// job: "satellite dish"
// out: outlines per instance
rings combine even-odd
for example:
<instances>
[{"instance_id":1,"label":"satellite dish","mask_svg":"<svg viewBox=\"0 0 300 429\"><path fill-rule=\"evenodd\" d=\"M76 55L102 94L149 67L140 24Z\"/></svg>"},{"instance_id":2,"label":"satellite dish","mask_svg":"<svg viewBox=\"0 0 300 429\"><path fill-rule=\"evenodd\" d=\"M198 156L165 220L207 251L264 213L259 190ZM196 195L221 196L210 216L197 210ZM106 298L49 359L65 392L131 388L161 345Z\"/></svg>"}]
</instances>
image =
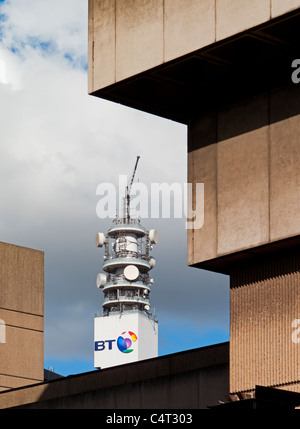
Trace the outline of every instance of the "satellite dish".
<instances>
[{"instance_id":1,"label":"satellite dish","mask_svg":"<svg viewBox=\"0 0 300 429\"><path fill-rule=\"evenodd\" d=\"M133 281L137 279L139 275L139 270L136 266L132 265L129 265L125 267L123 273L125 277L128 281Z\"/></svg>"},{"instance_id":2,"label":"satellite dish","mask_svg":"<svg viewBox=\"0 0 300 429\"><path fill-rule=\"evenodd\" d=\"M97 233L96 236L96 247L102 247L106 241L106 238L104 234L102 233Z\"/></svg>"},{"instance_id":3,"label":"satellite dish","mask_svg":"<svg viewBox=\"0 0 300 429\"><path fill-rule=\"evenodd\" d=\"M98 288L103 288L107 281L107 277L106 274L99 273L97 276L96 283Z\"/></svg>"},{"instance_id":4,"label":"satellite dish","mask_svg":"<svg viewBox=\"0 0 300 429\"><path fill-rule=\"evenodd\" d=\"M156 263L155 259L152 257L150 257L149 262L151 269L154 268L154 267Z\"/></svg>"},{"instance_id":5,"label":"satellite dish","mask_svg":"<svg viewBox=\"0 0 300 429\"><path fill-rule=\"evenodd\" d=\"M153 244L157 244L158 242L158 231L155 229L153 229L149 231L149 238L151 243Z\"/></svg>"},{"instance_id":6,"label":"satellite dish","mask_svg":"<svg viewBox=\"0 0 300 429\"><path fill-rule=\"evenodd\" d=\"M150 310L150 306L149 305L145 305L144 308L147 312L148 311Z\"/></svg>"}]
</instances>

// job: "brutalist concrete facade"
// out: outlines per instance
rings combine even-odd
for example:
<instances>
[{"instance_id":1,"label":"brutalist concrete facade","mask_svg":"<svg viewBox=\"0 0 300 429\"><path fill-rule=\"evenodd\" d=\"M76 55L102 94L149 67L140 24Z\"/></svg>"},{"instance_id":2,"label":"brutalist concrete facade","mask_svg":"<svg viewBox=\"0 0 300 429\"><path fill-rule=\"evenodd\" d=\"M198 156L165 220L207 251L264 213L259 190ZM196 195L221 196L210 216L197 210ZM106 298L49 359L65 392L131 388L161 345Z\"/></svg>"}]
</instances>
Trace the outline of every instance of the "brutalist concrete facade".
<instances>
[{"instance_id":1,"label":"brutalist concrete facade","mask_svg":"<svg viewBox=\"0 0 300 429\"><path fill-rule=\"evenodd\" d=\"M299 56L300 0L145 0L89 0L89 94L119 103L186 124L188 129L188 182L205 184L204 227L187 231L189 265L230 275L230 343L194 350L119 367L40 383L43 379L42 338L42 294L40 289L42 274L41 254L1 243L1 286L0 321L0 343L1 353L7 345L2 339L12 339L1 369L0 386L13 388L0 393L0 408L191 408L204 408L215 405L229 393L231 398L245 398L261 389L260 385L278 388L290 402L290 398L282 389L300 392L298 363L300 359L300 209L299 137L300 119L299 87L291 80L293 60ZM22 367L15 349L19 342L23 345ZM35 345L35 355L31 355L28 344ZM19 328L25 328L26 336L20 336ZM20 387L35 382L32 386Z\"/></svg>"},{"instance_id":2,"label":"brutalist concrete facade","mask_svg":"<svg viewBox=\"0 0 300 429\"><path fill-rule=\"evenodd\" d=\"M281 387L286 390L300 392L299 367L299 344L297 330L299 324L292 323L299 318L300 295L299 291L300 277L300 250L275 254L257 261L240 264L236 270L231 275L231 289L230 296L231 318L230 357L231 366L230 377L231 390L235 392L251 391L255 385Z\"/></svg>"},{"instance_id":3,"label":"brutalist concrete facade","mask_svg":"<svg viewBox=\"0 0 300 429\"><path fill-rule=\"evenodd\" d=\"M44 256L43 252L6 243L0 242L0 318L2 322L1 330L5 332L0 343L0 392L6 390L40 382L44 380Z\"/></svg>"},{"instance_id":4,"label":"brutalist concrete facade","mask_svg":"<svg viewBox=\"0 0 300 429\"><path fill-rule=\"evenodd\" d=\"M300 0L148 0L89 0L89 93L122 104L186 124L188 129L188 181L193 184L204 183L204 224L202 228L188 231L188 265L230 275L230 393L251 392L258 383L299 391L299 377L300 343L295 333L300 315L299 253L300 233L300 137L300 87L292 81L292 63L299 55Z\"/></svg>"}]
</instances>

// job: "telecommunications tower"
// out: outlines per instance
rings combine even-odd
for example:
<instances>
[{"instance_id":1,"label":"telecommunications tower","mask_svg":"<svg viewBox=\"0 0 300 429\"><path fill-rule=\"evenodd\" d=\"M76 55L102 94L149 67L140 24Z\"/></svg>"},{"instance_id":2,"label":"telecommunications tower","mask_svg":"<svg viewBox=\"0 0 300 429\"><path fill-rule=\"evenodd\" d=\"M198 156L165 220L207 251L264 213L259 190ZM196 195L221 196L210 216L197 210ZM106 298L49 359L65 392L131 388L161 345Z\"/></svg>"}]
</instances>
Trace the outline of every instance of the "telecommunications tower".
<instances>
[{"instance_id":1,"label":"telecommunications tower","mask_svg":"<svg viewBox=\"0 0 300 429\"><path fill-rule=\"evenodd\" d=\"M149 296L153 280L149 273L155 265L155 260L150 254L153 244L157 244L158 238L157 231L153 229L148 231L142 226L139 219L132 218L130 214L130 194L140 156L138 156L129 186L127 186L123 203L123 210L121 216L115 219L112 226L107 233L96 233L96 246L104 249L103 273L97 274L97 287L103 290L104 296L102 307L102 316L94 318L94 368L105 368L145 359L157 357L158 353L158 323L151 308Z\"/></svg>"}]
</instances>

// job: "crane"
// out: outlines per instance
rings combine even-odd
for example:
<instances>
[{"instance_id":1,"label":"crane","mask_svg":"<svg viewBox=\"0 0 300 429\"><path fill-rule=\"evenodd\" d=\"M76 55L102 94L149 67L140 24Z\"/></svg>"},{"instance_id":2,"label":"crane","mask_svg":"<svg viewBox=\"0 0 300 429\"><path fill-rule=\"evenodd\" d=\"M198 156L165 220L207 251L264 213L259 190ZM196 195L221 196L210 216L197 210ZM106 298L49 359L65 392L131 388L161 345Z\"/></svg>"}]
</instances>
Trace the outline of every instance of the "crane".
<instances>
[{"instance_id":1,"label":"crane","mask_svg":"<svg viewBox=\"0 0 300 429\"><path fill-rule=\"evenodd\" d=\"M132 186L136 172L140 156L137 156L136 164L135 165L132 176L129 186L126 187L126 197L125 195L126 203L126 214L128 224L130 221L130 194Z\"/></svg>"}]
</instances>

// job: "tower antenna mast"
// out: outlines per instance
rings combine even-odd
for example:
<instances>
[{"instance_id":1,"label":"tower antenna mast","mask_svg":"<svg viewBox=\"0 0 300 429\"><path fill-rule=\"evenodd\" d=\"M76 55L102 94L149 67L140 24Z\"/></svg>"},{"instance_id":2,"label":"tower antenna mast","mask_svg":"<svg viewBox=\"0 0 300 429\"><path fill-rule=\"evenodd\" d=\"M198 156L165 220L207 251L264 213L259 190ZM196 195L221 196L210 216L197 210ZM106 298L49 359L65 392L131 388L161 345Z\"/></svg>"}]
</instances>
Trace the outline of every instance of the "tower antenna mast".
<instances>
[{"instance_id":1,"label":"tower antenna mast","mask_svg":"<svg viewBox=\"0 0 300 429\"><path fill-rule=\"evenodd\" d=\"M126 213L125 215L129 224L130 220L130 194L132 186L136 172L140 156L137 156L136 164L135 165L132 176L129 186L126 187L126 197L125 195L126 201Z\"/></svg>"},{"instance_id":2,"label":"tower antenna mast","mask_svg":"<svg viewBox=\"0 0 300 429\"><path fill-rule=\"evenodd\" d=\"M113 224L106 234L102 233L96 233L96 247L104 247L103 273L98 273L96 283L98 288L103 289L104 299L102 304L103 316L95 316L94 333L95 337L94 364L95 368L104 368L158 356L158 322L155 315L151 312L150 295L151 289L154 282L149 272L155 267L155 259L149 254L153 244L158 244L158 231L154 229L147 230L141 224L140 219L130 219L130 195L140 157L138 155L131 179L124 184L125 190L122 202L123 206L121 216L114 219ZM103 338L112 338L109 340L103 340Z\"/></svg>"}]
</instances>

